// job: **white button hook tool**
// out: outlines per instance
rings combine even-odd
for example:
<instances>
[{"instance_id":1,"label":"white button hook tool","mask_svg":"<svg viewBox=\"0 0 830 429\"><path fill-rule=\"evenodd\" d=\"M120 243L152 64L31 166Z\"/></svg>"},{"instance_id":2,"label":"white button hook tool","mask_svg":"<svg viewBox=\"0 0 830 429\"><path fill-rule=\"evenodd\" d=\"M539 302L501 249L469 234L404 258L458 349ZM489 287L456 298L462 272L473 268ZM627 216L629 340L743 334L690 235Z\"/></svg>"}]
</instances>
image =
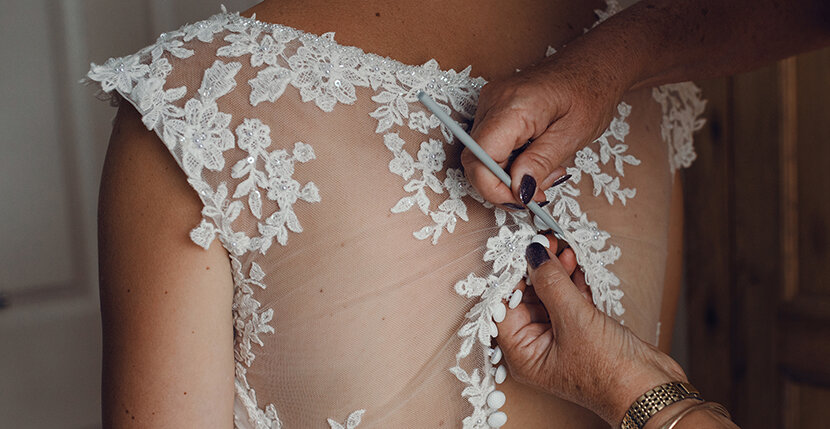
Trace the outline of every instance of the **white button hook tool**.
<instances>
[{"instance_id":1,"label":"white button hook tool","mask_svg":"<svg viewBox=\"0 0 830 429\"><path fill-rule=\"evenodd\" d=\"M441 109L429 95L422 91L417 94L418 99L448 128L479 160L509 188L511 187L511 178L462 128ZM532 201L526 205L545 225L551 229L558 238L564 238L564 234L562 229L548 213L541 209L536 202Z\"/></svg>"}]
</instances>

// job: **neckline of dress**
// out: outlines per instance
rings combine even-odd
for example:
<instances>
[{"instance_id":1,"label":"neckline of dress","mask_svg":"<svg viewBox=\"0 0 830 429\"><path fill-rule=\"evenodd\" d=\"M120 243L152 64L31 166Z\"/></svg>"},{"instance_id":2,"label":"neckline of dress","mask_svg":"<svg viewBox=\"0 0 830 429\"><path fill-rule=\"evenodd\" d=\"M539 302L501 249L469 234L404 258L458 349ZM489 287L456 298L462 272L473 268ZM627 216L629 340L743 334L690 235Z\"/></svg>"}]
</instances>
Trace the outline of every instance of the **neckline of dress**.
<instances>
[{"instance_id":1,"label":"neckline of dress","mask_svg":"<svg viewBox=\"0 0 830 429\"><path fill-rule=\"evenodd\" d=\"M311 40L317 43L322 43L342 52L346 50L349 54L359 56L362 64L371 63L376 67L382 67L390 71L404 71L416 73L423 73L431 76L438 77L465 84L479 91L488 81L480 76L473 78L470 74L472 68L471 64L459 72L454 69L445 70L440 68L439 63L433 58L420 65L407 64L393 58L366 51L357 46L341 44L334 39L335 32L328 32L320 35L277 23L267 22L257 19L255 14L250 17L241 16L239 12L229 12L222 5L222 12L209 19L226 19L230 24L237 23L245 25L254 25L260 28L271 32L275 31L289 32L301 39Z\"/></svg>"}]
</instances>

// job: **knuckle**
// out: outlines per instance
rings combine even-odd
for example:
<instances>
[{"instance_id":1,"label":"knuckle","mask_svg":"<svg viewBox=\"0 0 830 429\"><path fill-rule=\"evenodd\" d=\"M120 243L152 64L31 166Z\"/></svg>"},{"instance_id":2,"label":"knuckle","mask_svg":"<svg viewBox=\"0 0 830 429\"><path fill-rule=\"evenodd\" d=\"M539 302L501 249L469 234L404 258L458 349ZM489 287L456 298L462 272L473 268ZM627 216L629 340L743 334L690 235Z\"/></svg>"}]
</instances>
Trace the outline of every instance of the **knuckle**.
<instances>
[{"instance_id":1,"label":"knuckle","mask_svg":"<svg viewBox=\"0 0 830 429\"><path fill-rule=\"evenodd\" d=\"M492 121L491 126L496 127L512 129L516 129L518 125L522 125L525 120L524 115L524 109L512 103L503 104L499 109L494 116L494 120Z\"/></svg>"},{"instance_id":2,"label":"knuckle","mask_svg":"<svg viewBox=\"0 0 830 429\"><path fill-rule=\"evenodd\" d=\"M464 167L464 173L469 183L479 194L482 197L488 201L498 204L496 201L499 195L498 188L501 182L496 177L491 175L484 165L480 163L477 159L472 159L466 163L462 160Z\"/></svg>"},{"instance_id":3,"label":"knuckle","mask_svg":"<svg viewBox=\"0 0 830 429\"><path fill-rule=\"evenodd\" d=\"M563 292L564 287L567 286L569 279L566 273L554 266L552 266L545 269L541 269L537 272L533 282L536 288L544 287L546 295L558 301Z\"/></svg>"},{"instance_id":4,"label":"knuckle","mask_svg":"<svg viewBox=\"0 0 830 429\"><path fill-rule=\"evenodd\" d=\"M518 157L524 160L522 161L529 166L531 170L544 172L545 174L549 173L559 166L560 163L554 160L557 156L553 152L551 145L546 145L541 148L536 148L535 151L532 143L528 149Z\"/></svg>"},{"instance_id":5,"label":"knuckle","mask_svg":"<svg viewBox=\"0 0 830 429\"><path fill-rule=\"evenodd\" d=\"M548 269L541 269L536 272L536 275L533 281L534 285L543 285L546 287L550 287L557 286L566 278L565 274L555 267L545 267Z\"/></svg>"},{"instance_id":6,"label":"knuckle","mask_svg":"<svg viewBox=\"0 0 830 429\"><path fill-rule=\"evenodd\" d=\"M528 138L535 137L537 133L536 126L537 118L529 111L523 106L521 108L515 109L514 112L516 123L519 124L522 131L522 135L528 136Z\"/></svg>"},{"instance_id":7,"label":"knuckle","mask_svg":"<svg viewBox=\"0 0 830 429\"><path fill-rule=\"evenodd\" d=\"M507 369L512 379L520 383L528 385L541 386L543 385L538 369L534 365L534 361L531 357L523 355L519 349L515 346L507 348L499 343L506 357L504 357Z\"/></svg>"}]
</instances>

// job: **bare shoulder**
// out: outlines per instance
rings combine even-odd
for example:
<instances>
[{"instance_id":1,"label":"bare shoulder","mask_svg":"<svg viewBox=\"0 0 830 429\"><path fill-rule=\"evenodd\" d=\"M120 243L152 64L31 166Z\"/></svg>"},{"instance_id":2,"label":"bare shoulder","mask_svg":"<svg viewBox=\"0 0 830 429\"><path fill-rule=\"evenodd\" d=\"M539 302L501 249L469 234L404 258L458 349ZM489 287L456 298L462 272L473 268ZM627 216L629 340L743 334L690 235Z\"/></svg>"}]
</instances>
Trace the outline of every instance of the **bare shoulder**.
<instances>
[{"instance_id":1,"label":"bare shoulder","mask_svg":"<svg viewBox=\"0 0 830 429\"><path fill-rule=\"evenodd\" d=\"M136 110L124 101L116 117L103 171L99 202L99 270L104 344L103 359L103 414L105 427L208 427L222 421L232 424L233 389L233 366L231 309L233 285L227 253L217 241L206 251L190 241L188 233L200 220L201 203L174 160L158 137L144 127Z\"/></svg>"}]
</instances>

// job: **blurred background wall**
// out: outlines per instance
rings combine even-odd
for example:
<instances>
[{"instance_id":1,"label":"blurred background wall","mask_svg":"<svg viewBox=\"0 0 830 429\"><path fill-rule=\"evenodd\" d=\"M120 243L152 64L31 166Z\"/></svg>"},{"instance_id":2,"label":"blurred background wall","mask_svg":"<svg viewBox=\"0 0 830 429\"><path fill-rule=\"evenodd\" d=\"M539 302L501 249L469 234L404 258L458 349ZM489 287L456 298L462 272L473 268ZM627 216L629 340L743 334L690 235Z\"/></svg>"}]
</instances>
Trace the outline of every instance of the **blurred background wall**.
<instances>
[{"instance_id":1,"label":"blurred background wall","mask_svg":"<svg viewBox=\"0 0 830 429\"><path fill-rule=\"evenodd\" d=\"M96 255L96 200L102 163L115 110L92 96L93 91L77 83L89 69L89 62L103 63L108 57L129 54L154 41L160 33L220 12L219 0L0 0L0 131L0 280L0 428L19 429L37 428L88 429L100 427L100 376L101 348ZM221 0L231 11L246 9L257 2L253 0Z\"/></svg>"},{"instance_id":2,"label":"blurred background wall","mask_svg":"<svg viewBox=\"0 0 830 429\"><path fill-rule=\"evenodd\" d=\"M807 428L830 427L830 414L830 173L830 48L792 57L748 73L700 83L708 103L705 115L709 124L695 136L697 160L684 174L686 213L685 283L687 311L678 314L689 325L685 346L689 379L710 399L726 404L737 423L747 428Z\"/></svg>"}]
</instances>

